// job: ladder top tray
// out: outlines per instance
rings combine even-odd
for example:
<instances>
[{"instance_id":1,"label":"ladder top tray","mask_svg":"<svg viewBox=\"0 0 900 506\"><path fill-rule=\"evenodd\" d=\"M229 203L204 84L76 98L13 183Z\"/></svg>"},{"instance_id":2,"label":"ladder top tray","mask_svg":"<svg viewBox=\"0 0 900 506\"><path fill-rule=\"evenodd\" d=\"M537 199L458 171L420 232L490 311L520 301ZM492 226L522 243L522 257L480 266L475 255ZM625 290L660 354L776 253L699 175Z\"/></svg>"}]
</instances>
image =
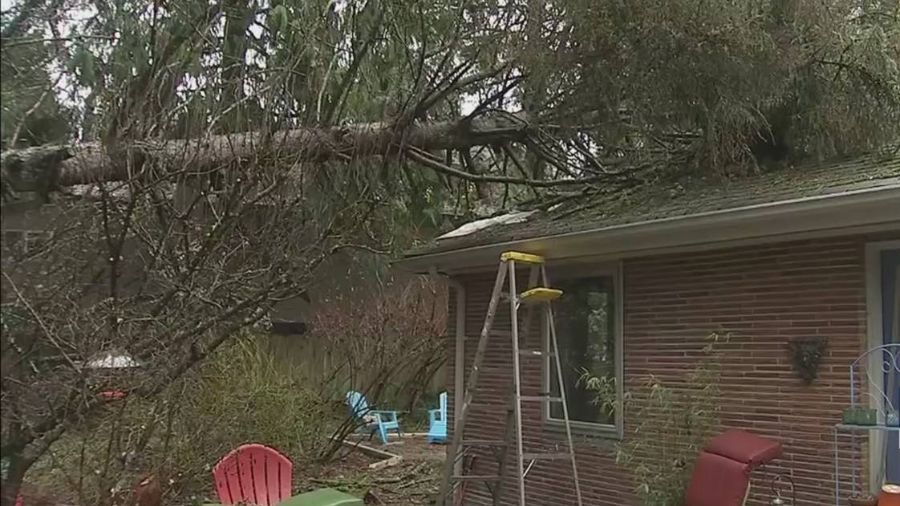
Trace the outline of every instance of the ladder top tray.
<instances>
[{"instance_id":1,"label":"ladder top tray","mask_svg":"<svg viewBox=\"0 0 900 506\"><path fill-rule=\"evenodd\" d=\"M500 257L502 262L513 261L531 264L543 264L545 259L541 256L527 253L512 251L502 252Z\"/></svg>"}]
</instances>

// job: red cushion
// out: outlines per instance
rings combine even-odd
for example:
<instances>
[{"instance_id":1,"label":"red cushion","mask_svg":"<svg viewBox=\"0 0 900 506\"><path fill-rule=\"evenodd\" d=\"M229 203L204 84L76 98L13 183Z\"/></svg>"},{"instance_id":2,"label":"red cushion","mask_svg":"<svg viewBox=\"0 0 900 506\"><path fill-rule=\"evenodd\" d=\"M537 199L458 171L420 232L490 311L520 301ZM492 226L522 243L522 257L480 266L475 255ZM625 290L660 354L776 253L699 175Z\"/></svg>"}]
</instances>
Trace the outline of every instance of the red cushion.
<instances>
[{"instance_id":1,"label":"red cushion","mask_svg":"<svg viewBox=\"0 0 900 506\"><path fill-rule=\"evenodd\" d=\"M748 464L751 468L764 464L782 455L782 446L780 442L764 438L748 432L739 430L730 430L710 440L706 446L705 451L737 461Z\"/></svg>"},{"instance_id":2,"label":"red cushion","mask_svg":"<svg viewBox=\"0 0 900 506\"><path fill-rule=\"evenodd\" d=\"M749 465L718 455L704 451L699 454L687 491L685 506L742 506L749 485L750 469Z\"/></svg>"}]
</instances>

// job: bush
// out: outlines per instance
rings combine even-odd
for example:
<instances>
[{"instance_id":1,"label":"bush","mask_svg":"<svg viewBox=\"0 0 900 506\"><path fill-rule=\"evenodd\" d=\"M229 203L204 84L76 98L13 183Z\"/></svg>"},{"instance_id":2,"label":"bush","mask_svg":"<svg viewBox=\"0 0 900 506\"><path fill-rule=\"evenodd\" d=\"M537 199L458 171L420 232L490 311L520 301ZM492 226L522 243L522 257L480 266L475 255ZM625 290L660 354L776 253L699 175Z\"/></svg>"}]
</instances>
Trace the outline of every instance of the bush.
<instances>
[{"instance_id":1,"label":"bush","mask_svg":"<svg viewBox=\"0 0 900 506\"><path fill-rule=\"evenodd\" d=\"M695 367L687 372L680 381L665 383L653 374L646 378L635 391L626 393L622 401L617 403L615 381L584 374L581 379L586 388L596 393L598 403L609 409L624 409L629 423L623 441L616 447L616 462L629 470L635 483L635 492L642 506L681 506L684 502L684 495L696 457L705 443L719 427L719 400L720 360L719 345L728 338L712 333L702 351L702 356Z\"/></svg>"},{"instance_id":2,"label":"bush","mask_svg":"<svg viewBox=\"0 0 900 506\"><path fill-rule=\"evenodd\" d=\"M258 338L243 338L220 353L201 369L199 377L190 379L184 387L184 393L176 404L178 409L177 420L170 459L184 472L200 470L209 489L209 466L233 448L248 442L258 442L278 449L297 462L317 461L324 457L334 432L346 418L345 412L312 385L304 383L276 366L272 355L262 350Z\"/></svg>"},{"instance_id":3,"label":"bush","mask_svg":"<svg viewBox=\"0 0 900 506\"><path fill-rule=\"evenodd\" d=\"M164 504L176 506L203 500L213 494L211 468L223 455L243 443L256 442L275 447L304 469L334 457L346 435L356 429L356 420L350 420L342 398L350 387L366 393L373 404L409 411L401 421L407 432L426 420L424 409L437 407L434 379L443 362L443 337L446 314L446 289L427 279L418 279L403 283L390 283L324 300L314 313L312 331L300 341L278 346L270 335L249 332L228 341L203 363L154 399L131 397L108 404L104 415L67 432L26 476L31 486L56 492L76 504L104 506L126 503L130 491L145 473L156 474L167 489Z\"/></svg>"},{"instance_id":4,"label":"bush","mask_svg":"<svg viewBox=\"0 0 900 506\"><path fill-rule=\"evenodd\" d=\"M97 424L78 428L56 443L47 457L37 464L28 476L31 486L46 490L66 490L64 496L80 504L122 504L141 475L149 472L157 475L167 487L165 504L190 504L212 495L211 467L227 452L244 443L257 442L277 448L299 465L320 460L331 444L331 435L346 421L346 408L322 396L319 392L276 367L272 355L262 349L259 337L246 335L220 350L197 371L175 384L158 400L127 399L111 404L108 412Z\"/></svg>"},{"instance_id":5,"label":"bush","mask_svg":"<svg viewBox=\"0 0 900 506\"><path fill-rule=\"evenodd\" d=\"M327 366L325 375L334 391L342 394L351 388L365 392L371 400L400 409L412 411L424 395L433 394L443 389L443 381L434 381L445 362L445 346L447 290L444 284L427 277L417 277L409 280L369 283L354 290L336 294L323 302L313 315L310 337L323 345Z\"/></svg>"}]
</instances>

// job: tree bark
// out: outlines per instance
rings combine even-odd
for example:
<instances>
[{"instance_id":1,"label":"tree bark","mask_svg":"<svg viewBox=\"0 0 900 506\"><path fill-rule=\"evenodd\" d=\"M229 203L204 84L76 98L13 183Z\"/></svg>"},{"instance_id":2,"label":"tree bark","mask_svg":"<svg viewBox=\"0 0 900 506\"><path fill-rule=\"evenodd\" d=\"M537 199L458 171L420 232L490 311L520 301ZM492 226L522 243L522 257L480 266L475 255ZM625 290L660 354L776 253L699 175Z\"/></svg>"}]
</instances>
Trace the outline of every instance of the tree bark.
<instances>
[{"instance_id":1,"label":"tree bark","mask_svg":"<svg viewBox=\"0 0 900 506\"><path fill-rule=\"evenodd\" d=\"M539 111L544 110L544 102L546 98L546 69L536 68L526 68L525 72L531 78L523 82L522 99L523 110L529 114L535 114ZM545 0L528 0L527 7L526 32L527 38L525 42L529 52L539 53L544 42L542 31L545 19ZM527 146L525 163L526 162L528 173L527 177L535 179L541 179L545 178L546 164L540 155L536 153L533 146Z\"/></svg>"},{"instance_id":2,"label":"tree bark","mask_svg":"<svg viewBox=\"0 0 900 506\"><path fill-rule=\"evenodd\" d=\"M423 150L457 149L480 145L492 145L520 141L527 136L530 129L526 122L516 118L501 117L419 124L400 131L391 124L375 123L328 128L303 128L272 133L252 132L214 136L191 140L147 140L123 144L118 152L112 152L100 143L43 146L3 152L0 158L4 196L11 191L47 191L66 186L127 180L148 164L154 171L200 173L217 170L225 166L261 159L318 162L384 155L399 155L409 145Z\"/></svg>"}]
</instances>

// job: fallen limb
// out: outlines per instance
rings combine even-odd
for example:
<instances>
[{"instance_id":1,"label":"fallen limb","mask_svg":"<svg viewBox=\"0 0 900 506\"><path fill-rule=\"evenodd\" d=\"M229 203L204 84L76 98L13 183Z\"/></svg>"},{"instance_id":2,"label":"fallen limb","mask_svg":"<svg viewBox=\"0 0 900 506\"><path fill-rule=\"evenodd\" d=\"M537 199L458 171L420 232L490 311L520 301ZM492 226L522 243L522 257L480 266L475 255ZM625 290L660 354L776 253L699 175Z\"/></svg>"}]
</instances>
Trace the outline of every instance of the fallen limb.
<instances>
[{"instance_id":1,"label":"fallen limb","mask_svg":"<svg viewBox=\"0 0 900 506\"><path fill-rule=\"evenodd\" d=\"M490 145L521 141L528 135L529 125L520 119L506 115L502 116L412 125L402 131L387 123L374 123L328 128L302 128L271 133L250 132L184 140L147 140L131 142L111 149L99 143L41 146L3 152L0 156L4 191L40 191L75 185L126 180L143 173L149 166L153 171L202 173L261 159L280 160L294 162L318 162L400 154L406 148L412 147L422 150L457 149L481 145Z\"/></svg>"},{"instance_id":2,"label":"fallen limb","mask_svg":"<svg viewBox=\"0 0 900 506\"><path fill-rule=\"evenodd\" d=\"M399 484L396 488L401 489L412 487L421 484L429 482L437 482L438 478L434 476L423 478L416 480Z\"/></svg>"}]
</instances>

